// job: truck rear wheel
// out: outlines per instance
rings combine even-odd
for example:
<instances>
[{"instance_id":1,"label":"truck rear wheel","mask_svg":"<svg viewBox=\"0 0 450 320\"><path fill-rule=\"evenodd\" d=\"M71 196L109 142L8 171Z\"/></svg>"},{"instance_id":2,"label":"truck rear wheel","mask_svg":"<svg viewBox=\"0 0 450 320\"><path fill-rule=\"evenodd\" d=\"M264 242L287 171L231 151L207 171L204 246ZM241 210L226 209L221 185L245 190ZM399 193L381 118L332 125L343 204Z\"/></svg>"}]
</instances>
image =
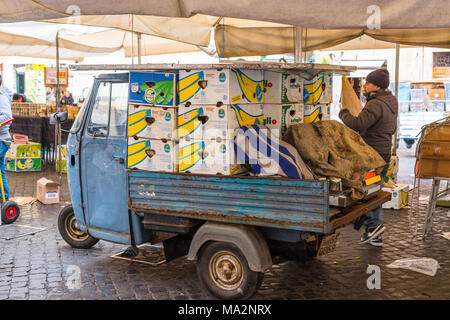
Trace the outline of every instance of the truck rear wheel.
<instances>
[{"instance_id":1,"label":"truck rear wheel","mask_svg":"<svg viewBox=\"0 0 450 320\"><path fill-rule=\"evenodd\" d=\"M199 253L199 257L197 265L197 274L203 286L213 295L221 299L248 299L254 295L261 285L263 278L263 272L255 272L249 269L247 261L245 257L239 248L233 244L224 242L211 242L206 244Z\"/></svg>"},{"instance_id":2,"label":"truck rear wheel","mask_svg":"<svg viewBox=\"0 0 450 320\"><path fill-rule=\"evenodd\" d=\"M99 240L93 237L79 229L74 213L72 205L68 205L62 209L59 215L58 220L58 229L63 239L73 248L88 249L95 245Z\"/></svg>"}]
</instances>

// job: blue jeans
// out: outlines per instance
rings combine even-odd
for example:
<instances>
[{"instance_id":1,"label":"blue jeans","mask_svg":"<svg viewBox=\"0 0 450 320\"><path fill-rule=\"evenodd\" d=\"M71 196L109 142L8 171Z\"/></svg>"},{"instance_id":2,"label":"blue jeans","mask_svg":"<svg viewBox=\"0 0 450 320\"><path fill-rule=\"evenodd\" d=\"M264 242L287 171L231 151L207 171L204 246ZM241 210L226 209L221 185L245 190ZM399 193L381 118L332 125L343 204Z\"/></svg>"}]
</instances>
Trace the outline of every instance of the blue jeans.
<instances>
[{"instance_id":1,"label":"blue jeans","mask_svg":"<svg viewBox=\"0 0 450 320\"><path fill-rule=\"evenodd\" d=\"M364 223L367 228L373 228L380 224L382 224L383 220L383 212L382 207L379 208L373 211L366 213L367 218ZM386 174L389 167L389 163L383 167L383 169L381 173L380 172L381 180L379 183L382 187L383 183L383 180Z\"/></svg>"},{"instance_id":2,"label":"blue jeans","mask_svg":"<svg viewBox=\"0 0 450 320\"><path fill-rule=\"evenodd\" d=\"M5 171L5 156L10 146L5 144L4 142L0 142L0 169L3 183L3 187L5 195L5 201L9 200L9 189L7 181L7 179ZM2 201L1 194L0 196L0 200Z\"/></svg>"}]
</instances>

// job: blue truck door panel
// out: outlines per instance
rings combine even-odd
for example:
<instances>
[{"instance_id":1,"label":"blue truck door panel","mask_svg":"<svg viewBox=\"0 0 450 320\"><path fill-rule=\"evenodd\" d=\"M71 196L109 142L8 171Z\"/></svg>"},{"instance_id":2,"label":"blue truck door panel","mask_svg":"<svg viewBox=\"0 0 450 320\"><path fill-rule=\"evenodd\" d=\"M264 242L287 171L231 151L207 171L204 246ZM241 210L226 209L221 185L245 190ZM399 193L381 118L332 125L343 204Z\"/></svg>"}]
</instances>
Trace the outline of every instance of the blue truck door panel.
<instances>
[{"instance_id":1,"label":"blue truck door panel","mask_svg":"<svg viewBox=\"0 0 450 320\"><path fill-rule=\"evenodd\" d=\"M70 194L75 216L78 222L81 229L85 232L85 222L83 214L82 202L81 197L81 193L79 161L79 143L76 134L69 134L67 142L67 155L66 159L67 163L67 174L68 184L70 187Z\"/></svg>"},{"instance_id":2,"label":"blue truck door panel","mask_svg":"<svg viewBox=\"0 0 450 320\"><path fill-rule=\"evenodd\" d=\"M98 87L91 112L86 121L85 131L82 140L81 154L82 172L82 186L87 229L93 237L119 243L131 244L128 209L128 189L126 167L125 162L119 159L126 159L127 141L125 136L126 128L126 107L125 111L125 123L122 130L112 123L113 114L117 117L117 110L109 113L109 107L117 98L113 91L118 83L107 79L99 79ZM123 136L110 135L111 130L117 133L123 131ZM123 87L128 88L126 83Z\"/></svg>"}]
</instances>

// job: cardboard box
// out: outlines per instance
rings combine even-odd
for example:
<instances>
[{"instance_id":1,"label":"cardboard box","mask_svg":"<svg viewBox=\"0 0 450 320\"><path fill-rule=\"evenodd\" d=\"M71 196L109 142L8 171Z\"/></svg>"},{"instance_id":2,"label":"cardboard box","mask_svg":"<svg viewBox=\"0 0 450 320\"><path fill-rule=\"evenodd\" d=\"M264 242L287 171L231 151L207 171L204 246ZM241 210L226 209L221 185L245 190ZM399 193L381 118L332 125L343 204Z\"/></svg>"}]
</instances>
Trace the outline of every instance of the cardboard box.
<instances>
[{"instance_id":1,"label":"cardboard box","mask_svg":"<svg viewBox=\"0 0 450 320\"><path fill-rule=\"evenodd\" d=\"M159 140L155 139L149 139L128 137L128 146L127 167L151 171L170 172L174 172L176 168L174 158L174 148L176 148L176 142L164 139Z\"/></svg>"},{"instance_id":2,"label":"cardboard box","mask_svg":"<svg viewBox=\"0 0 450 320\"><path fill-rule=\"evenodd\" d=\"M233 162L233 154L232 141L226 140L218 141L214 140L181 139L179 146L179 156L178 158L179 172L203 174L217 174L228 175L232 173Z\"/></svg>"},{"instance_id":3,"label":"cardboard box","mask_svg":"<svg viewBox=\"0 0 450 320\"><path fill-rule=\"evenodd\" d=\"M446 110L446 105L445 101L432 101L433 109L432 111L437 112L445 112Z\"/></svg>"},{"instance_id":4,"label":"cardboard box","mask_svg":"<svg viewBox=\"0 0 450 320\"><path fill-rule=\"evenodd\" d=\"M61 165L62 171L60 172L64 173L67 173L67 161L65 160L61 160ZM59 172L59 160L57 160L56 163L56 172Z\"/></svg>"},{"instance_id":5,"label":"cardboard box","mask_svg":"<svg viewBox=\"0 0 450 320\"><path fill-rule=\"evenodd\" d=\"M130 72L129 103L173 107L174 107L178 104L176 92L176 85L177 75L174 73L162 73L140 72Z\"/></svg>"},{"instance_id":6,"label":"cardboard box","mask_svg":"<svg viewBox=\"0 0 450 320\"><path fill-rule=\"evenodd\" d=\"M425 107L423 103L424 102L411 102L410 105L410 112L421 112L425 111Z\"/></svg>"},{"instance_id":7,"label":"cardboard box","mask_svg":"<svg viewBox=\"0 0 450 320\"><path fill-rule=\"evenodd\" d=\"M10 147L6 153L6 157L27 158L32 158L41 157L41 144L39 143L28 142L27 144L19 144L11 143Z\"/></svg>"},{"instance_id":8,"label":"cardboard box","mask_svg":"<svg viewBox=\"0 0 450 320\"><path fill-rule=\"evenodd\" d=\"M264 102L264 93L263 72L260 70L248 70L232 69L212 70L202 70L186 71L180 70L179 75L178 87L179 103L191 102L191 104L205 104L214 105L218 103L226 104L245 103L260 103Z\"/></svg>"},{"instance_id":9,"label":"cardboard box","mask_svg":"<svg viewBox=\"0 0 450 320\"><path fill-rule=\"evenodd\" d=\"M61 152L61 161L62 173L67 173L67 169L66 152L66 145L62 145L60 146ZM59 152L57 152L56 157L56 162L55 160L56 166L56 172L59 172Z\"/></svg>"},{"instance_id":10,"label":"cardboard box","mask_svg":"<svg viewBox=\"0 0 450 320\"><path fill-rule=\"evenodd\" d=\"M305 105L304 108L304 122L307 123L316 122L320 120L319 114L322 114L322 120L330 120L330 105L328 104L321 104L319 105Z\"/></svg>"},{"instance_id":11,"label":"cardboard box","mask_svg":"<svg viewBox=\"0 0 450 320\"><path fill-rule=\"evenodd\" d=\"M319 104L327 104L332 102L332 89L333 85L332 78L332 74L324 73L320 73L310 81L305 80L303 83L303 100L304 104L312 105Z\"/></svg>"},{"instance_id":12,"label":"cardboard box","mask_svg":"<svg viewBox=\"0 0 450 320\"><path fill-rule=\"evenodd\" d=\"M424 129L424 133L423 134L425 138L425 141L450 141L450 125L443 125L441 126L429 126Z\"/></svg>"},{"instance_id":13,"label":"cardboard box","mask_svg":"<svg viewBox=\"0 0 450 320\"><path fill-rule=\"evenodd\" d=\"M420 147L420 151L419 158L434 159L443 159L450 160L450 141L423 141Z\"/></svg>"},{"instance_id":14,"label":"cardboard box","mask_svg":"<svg viewBox=\"0 0 450 320\"><path fill-rule=\"evenodd\" d=\"M418 173L420 176L429 177L433 176L438 177L450 178L450 160L425 159L421 158L419 160L418 168L419 172Z\"/></svg>"},{"instance_id":15,"label":"cardboard box","mask_svg":"<svg viewBox=\"0 0 450 320\"><path fill-rule=\"evenodd\" d=\"M232 105L226 105L218 107L215 105L192 105L188 107L184 105L180 105L179 109L178 124L178 134L180 138L187 138L200 140L203 139L214 139L218 138L227 140L232 139L234 133L236 129L242 126L264 123L264 106L261 104L234 104Z\"/></svg>"},{"instance_id":16,"label":"cardboard box","mask_svg":"<svg viewBox=\"0 0 450 320\"><path fill-rule=\"evenodd\" d=\"M411 89L410 92L410 98L411 102L418 102L423 103L425 94L425 90L423 89Z\"/></svg>"},{"instance_id":17,"label":"cardboard box","mask_svg":"<svg viewBox=\"0 0 450 320\"><path fill-rule=\"evenodd\" d=\"M272 103L276 104L287 103L303 103L303 79L299 75L266 71L264 71L264 89L265 87L264 102L267 103Z\"/></svg>"},{"instance_id":18,"label":"cardboard box","mask_svg":"<svg viewBox=\"0 0 450 320\"><path fill-rule=\"evenodd\" d=\"M304 104L264 104L263 109L264 119L263 124L269 128L273 130L278 130L278 136L282 137L286 131L291 125L296 124L303 123L304 119ZM272 131L273 135L277 133L277 131Z\"/></svg>"},{"instance_id":19,"label":"cardboard box","mask_svg":"<svg viewBox=\"0 0 450 320\"><path fill-rule=\"evenodd\" d=\"M40 171L41 169L41 159L40 157L32 158L34 157L26 158L6 157L6 171L23 172L36 171Z\"/></svg>"},{"instance_id":20,"label":"cardboard box","mask_svg":"<svg viewBox=\"0 0 450 320\"><path fill-rule=\"evenodd\" d=\"M227 127L228 123L227 118L230 107L226 105L219 106L215 105L191 105L181 104L178 109L178 127L177 125L179 139L186 138L201 140L201 139L205 138L209 139L219 137L226 139L227 135Z\"/></svg>"},{"instance_id":21,"label":"cardboard box","mask_svg":"<svg viewBox=\"0 0 450 320\"><path fill-rule=\"evenodd\" d=\"M382 191L390 192L391 194L391 200L387 202L383 203L382 208L387 209L393 209L397 210L408 205L409 197L409 191L410 189L408 185L397 185L393 188L388 188L384 187L383 186Z\"/></svg>"},{"instance_id":22,"label":"cardboard box","mask_svg":"<svg viewBox=\"0 0 450 320\"><path fill-rule=\"evenodd\" d=\"M60 192L60 188L59 184L53 181L49 180L45 178L42 178L37 181L37 192L36 190L37 199L44 204L48 204L59 203Z\"/></svg>"},{"instance_id":23,"label":"cardboard box","mask_svg":"<svg viewBox=\"0 0 450 320\"><path fill-rule=\"evenodd\" d=\"M130 104L128 108L128 136L137 136L142 138L157 139L177 139L177 130L176 126L177 120L176 108L146 106L144 105L134 105Z\"/></svg>"}]
</instances>

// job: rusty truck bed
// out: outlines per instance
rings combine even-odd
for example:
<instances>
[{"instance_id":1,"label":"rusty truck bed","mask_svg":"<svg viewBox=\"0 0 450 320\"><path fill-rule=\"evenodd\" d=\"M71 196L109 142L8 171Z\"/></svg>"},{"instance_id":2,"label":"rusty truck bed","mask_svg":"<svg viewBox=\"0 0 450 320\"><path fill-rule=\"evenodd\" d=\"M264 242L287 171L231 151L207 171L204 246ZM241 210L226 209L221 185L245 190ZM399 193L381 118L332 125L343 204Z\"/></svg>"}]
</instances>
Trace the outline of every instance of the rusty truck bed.
<instances>
[{"instance_id":1,"label":"rusty truck bed","mask_svg":"<svg viewBox=\"0 0 450 320\"><path fill-rule=\"evenodd\" d=\"M330 216L333 210L329 205L328 181L308 181L283 178L194 175L190 174L135 171L129 173L129 193L130 206L133 211L146 214L154 214L172 216L191 219L233 223L273 228L322 233L326 234L331 233L334 229L345 226L362 214L380 206L384 202L389 201L389 193L378 191L376 195L366 202L354 205Z\"/></svg>"}]
</instances>

